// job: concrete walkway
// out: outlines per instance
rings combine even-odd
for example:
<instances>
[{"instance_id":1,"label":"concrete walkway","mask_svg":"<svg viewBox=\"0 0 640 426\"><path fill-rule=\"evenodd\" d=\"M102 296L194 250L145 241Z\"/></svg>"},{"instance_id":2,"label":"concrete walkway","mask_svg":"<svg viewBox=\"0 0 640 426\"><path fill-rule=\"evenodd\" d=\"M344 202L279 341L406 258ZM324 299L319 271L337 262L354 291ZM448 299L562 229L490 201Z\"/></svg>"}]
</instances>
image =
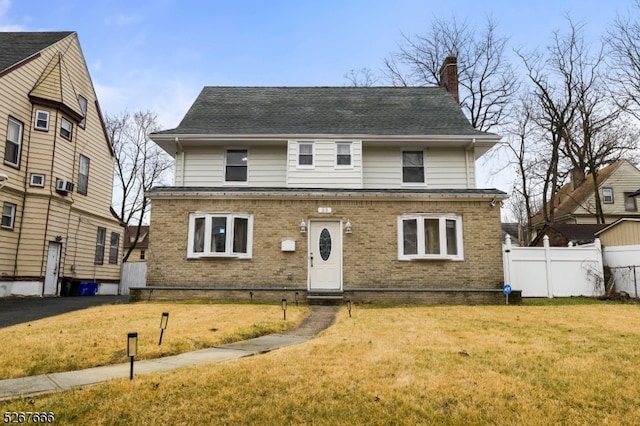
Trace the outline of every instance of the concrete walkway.
<instances>
[{"instance_id":1,"label":"concrete walkway","mask_svg":"<svg viewBox=\"0 0 640 426\"><path fill-rule=\"evenodd\" d=\"M171 370L178 368L231 360L266 353L284 347L305 342L312 339L320 332L334 323L339 306L312 306L310 315L297 327L280 334L269 335L234 343L157 359L137 361L134 364L134 376ZM84 369L77 371L54 373L22 378L0 380L0 401L21 397L69 390L75 388L88 386L116 379L129 378L130 372L130 363Z\"/></svg>"}]
</instances>

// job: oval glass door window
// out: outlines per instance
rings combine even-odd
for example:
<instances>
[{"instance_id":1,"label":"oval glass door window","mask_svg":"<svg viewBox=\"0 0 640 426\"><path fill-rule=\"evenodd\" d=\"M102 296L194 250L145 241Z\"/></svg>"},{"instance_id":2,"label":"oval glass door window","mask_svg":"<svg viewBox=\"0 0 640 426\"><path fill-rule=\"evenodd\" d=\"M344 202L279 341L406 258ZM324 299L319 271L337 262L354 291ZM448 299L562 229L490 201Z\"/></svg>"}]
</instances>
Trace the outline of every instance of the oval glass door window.
<instances>
[{"instance_id":1,"label":"oval glass door window","mask_svg":"<svg viewBox=\"0 0 640 426\"><path fill-rule=\"evenodd\" d=\"M319 238L319 250L321 258L325 261L327 261L331 254L332 244L331 235L328 229L324 228L320 233Z\"/></svg>"}]
</instances>

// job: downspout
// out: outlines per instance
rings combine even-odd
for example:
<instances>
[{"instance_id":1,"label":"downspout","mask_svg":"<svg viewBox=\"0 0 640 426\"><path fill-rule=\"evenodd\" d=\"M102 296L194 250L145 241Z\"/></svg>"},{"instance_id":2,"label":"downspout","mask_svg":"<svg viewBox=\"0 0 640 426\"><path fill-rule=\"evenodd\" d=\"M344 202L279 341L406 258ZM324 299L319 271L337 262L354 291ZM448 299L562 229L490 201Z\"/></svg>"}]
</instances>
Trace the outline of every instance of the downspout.
<instances>
[{"instance_id":1,"label":"downspout","mask_svg":"<svg viewBox=\"0 0 640 426\"><path fill-rule=\"evenodd\" d=\"M473 187L471 183L472 179L470 173L470 164L469 155L470 151L475 149L475 144L476 140L477 139L473 138L470 144L466 146L465 153L465 163L466 185L468 189L476 186L474 184Z\"/></svg>"},{"instance_id":2,"label":"downspout","mask_svg":"<svg viewBox=\"0 0 640 426\"><path fill-rule=\"evenodd\" d=\"M180 182L179 186L184 186L184 178L185 174L184 165L185 161L184 156L185 156L183 147L180 143L179 139L176 135L175 140L175 141L179 148L180 158ZM178 184L176 181L176 186L178 186Z\"/></svg>"}]
</instances>

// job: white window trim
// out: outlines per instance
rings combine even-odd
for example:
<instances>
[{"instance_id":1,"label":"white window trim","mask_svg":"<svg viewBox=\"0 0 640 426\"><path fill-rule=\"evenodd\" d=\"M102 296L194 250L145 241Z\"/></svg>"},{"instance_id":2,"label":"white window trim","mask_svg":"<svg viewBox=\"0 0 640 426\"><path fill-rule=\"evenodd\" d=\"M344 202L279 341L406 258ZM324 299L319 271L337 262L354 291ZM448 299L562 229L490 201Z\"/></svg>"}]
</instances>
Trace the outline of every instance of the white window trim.
<instances>
[{"instance_id":1,"label":"white window trim","mask_svg":"<svg viewBox=\"0 0 640 426\"><path fill-rule=\"evenodd\" d=\"M45 176L44 174L40 174L34 173L30 175L30 186L37 187L44 187L45 185ZM37 178L37 177L41 178L41 183L39 184L35 182L35 178Z\"/></svg>"},{"instance_id":2,"label":"white window trim","mask_svg":"<svg viewBox=\"0 0 640 426\"><path fill-rule=\"evenodd\" d=\"M88 100L81 95L78 95L78 102L83 113L83 117L81 121L77 125L85 130L86 124L87 112L88 104Z\"/></svg>"},{"instance_id":3,"label":"white window trim","mask_svg":"<svg viewBox=\"0 0 640 426\"><path fill-rule=\"evenodd\" d=\"M36 130L47 131L49 130L50 115L49 111L41 110L36 110L35 115L35 120L34 127ZM38 119L39 114L45 114L46 116L46 124L44 127L38 126L39 117Z\"/></svg>"},{"instance_id":4,"label":"white window trim","mask_svg":"<svg viewBox=\"0 0 640 426\"><path fill-rule=\"evenodd\" d=\"M69 120L63 117L61 119L60 132L60 136L64 138L64 139L71 140L73 139L73 123ZM69 136L67 136L63 134L63 130L67 131L69 132ZM65 128L65 124L68 124L69 128Z\"/></svg>"},{"instance_id":5,"label":"white window trim","mask_svg":"<svg viewBox=\"0 0 640 426\"><path fill-rule=\"evenodd\" d=\"M354 169L353 146L353 141L336 141L334 145L335 157L334 155L335 161L335 169ZM345 145L349 147L349 151L350 163L349 165L342 165L338 164L338 145Z\"/></svg>"},{"instance_id":6,"label":"white window trim","mask_svg":"<svg viewBox=\"0 0 640 426\"><path fill-rule=\"evenodd\" d=\"M412 213L398 216L397 227L397 235L398 259L406 261L409 260L418 260L423 259L462 261L464 260L462 225L462 216L451 213L441 214L430 214ZM424 219L439 219L440 250L440 254L424 254L425 247L424 236ZM403 220L417 220L417 233L418 253L414 255L405 255L403 251L404 247ZM455 220L456 224L456 233L458 253L455 255L448 255L446 244L446 220Z\"/></svg>"},{"instance_id":7,"label":"white window trim","mask_svg":"<svg viewBox=\"0 0 640 426\"><path fill-rule=\"evenodd\" d=\"M604 187L602 190L602 200L603 204L613 204L614 202L614 195L613 188L609 187ZM605 191L610 191L610 201L607 201L605 195Z\"/></svg>"},{"instance_id":8,"label":"white window trim","mask_svg":"<svg viewBox=\"0 0 640 426\"><path fill-rule=\"evenodd\" d=\"M230 148L225 148L224 153L223 179L223 185L228 186L241 186L249 184L249 164L250 160L249 149L244 147L228 147ZM245 181L227 181L227 172L226 174L227 168L228 152L231 151L243 151L243 150L247 152L247 161L246 165L247 175Z\"/></svg>"},{"instance_id":9,"label":"white window trim","mask_svg":"<svg viewBox=\"0 0 640 426\"><path fill-rule=\"evenodd\" d=\"M297 141L296 146L296 169L315 169L315 161L316 157L315 148L315 141ZM311 145L312 149L311 155L312 157L312 163L309 165L300 165L300 149L301 145ZM304 154L307 155L309 154Z\"/></svg>"},{"instance_id":10,"label":"white window trim","mask_svg":"<svg viewBox=\"0 0 640 426\"><path fill-rule=\"evenodd\" d=\"M19 126L18 139L17 141L10 141L8 138L8 127L7 130L7 136L5 144L5 151L6 149L6 144L8 143L17 144L17 158L15 163L11 161L4 159L4 163L12 166L18 168L20 163L21 155L22 144L23 130L23 123L9 116L7 127L11 121Z\"/></svg>"},{"instance_id":11,"label":"white window trim","mask_svg":"<svg viewBox=\"0 0 640 426\"><path fill-rule=\"evenodd\" d=\"M12 230L14 229L16 214L17 209L17 205L12 203L4 202L2 205L2 209L1 213L2 217L5 217L4 212L4 210L5 206L9 206L11 209L10 219L10 223L9 226L1 225L0 226L1 228L6 229Z\"/></svg>"},{"instance_id":12,"label":"white window trim","mask_svg":"<svg viewBox=\"0 0 640 426\"><path fill-rule=\"evenodd\" d=\"M226 258L252 259L253 223L253 215L245 213L211 213L197 212L189 215L187 251L187 259L209 258L211 257ZM211 225L213 217L226 217L227 223L225 252L210 252L211 242ZM234 233L234 219L239 218L247 219L247 253L236 253L232 251L233 246L232 241ZM204 241L204 245L205 251L201 253L195 252L193 250L195 226L195 220L199 218L205 218Z\"/></svg>"},{"instance_id":13,"label":"white window trim","mask_svg":"<svg viewBox=\"0 0 640 426\"><path fill-rule=\"evenodd\" d=\"M414 148L408 147L406 148L402 148L400 154L400 180L402 186L417 187L415 186L423 187L427 186L427 167L426 163L427 158L426 151L421 148ZM403 175L404 166L403 157L403 153L408 151L417 152L422 152L423 166L423 182L404 182Z\"/></svg>"}]
</instances>

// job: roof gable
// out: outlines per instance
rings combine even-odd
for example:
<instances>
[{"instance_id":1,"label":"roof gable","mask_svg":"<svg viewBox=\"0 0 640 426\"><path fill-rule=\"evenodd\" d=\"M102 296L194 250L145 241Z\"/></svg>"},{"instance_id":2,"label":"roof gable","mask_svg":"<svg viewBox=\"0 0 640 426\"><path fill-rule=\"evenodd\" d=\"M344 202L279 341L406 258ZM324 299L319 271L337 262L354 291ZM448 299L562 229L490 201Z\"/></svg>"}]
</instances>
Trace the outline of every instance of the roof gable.
<instances>
[{"instance_id":1,"label":"roof gable","mask_svg":"<svg viewBox=\"0 0 640 426\"><path fill-rule=\"evenodd\" d=\"M460 107L445 89L437 87L204 87L199 95L177 128L155 133L167 135L273 135L277 134L300 135L328 134L341 135L464 135L469 136L494 135L474 129L464 115Z\"/></svg>"},{"instance_id":2,"label":"roof gable","mask_svg":"<svg viewBox=\"0 0 640 426\"><path fill-rule=\"evenodd\" d=\"M572 183L570 182L561 187L557 193L553 201L554 209L554 217L559 218L574 213L579 207L584 205L587 201L595 193L595 187L592 174L588 174L583 182L578 187L574 189ZM620 160L609 165L599 170L597 175L598 179L598 183L601 187L613 174L627 160ZM534 215L531 220L531 224L538 224L544 221L543 210Z\"/></svg>"},{"instance_id":3,"label":"roof gable","mask_svg":"<svg viewBox=\"0 0 640 426\"><path fill-rule=\"evenodd\" d=\"M74 33L67 30L67 32L0 32L0 75L14 66L39 53L40 51Z\"/></svg>"}]
</instances>

